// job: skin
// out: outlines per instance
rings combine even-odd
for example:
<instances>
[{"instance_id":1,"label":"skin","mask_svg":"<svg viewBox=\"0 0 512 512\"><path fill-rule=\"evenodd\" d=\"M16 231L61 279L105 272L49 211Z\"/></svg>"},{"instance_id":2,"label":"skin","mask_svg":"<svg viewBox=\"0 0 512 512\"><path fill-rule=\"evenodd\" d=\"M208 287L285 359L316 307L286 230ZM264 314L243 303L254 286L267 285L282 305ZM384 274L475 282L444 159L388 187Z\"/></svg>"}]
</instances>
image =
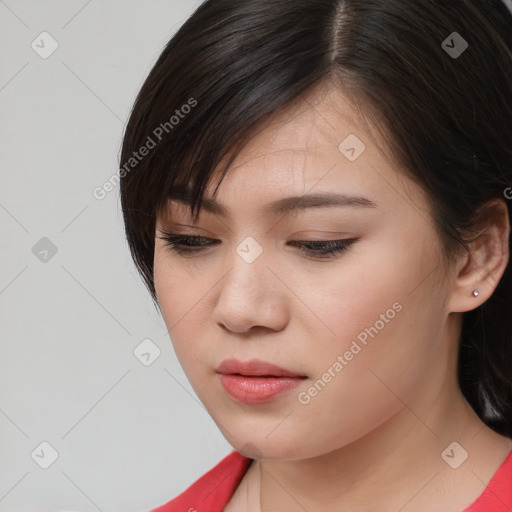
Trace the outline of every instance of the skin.
<instances>
[{"instance_id":1,"label":"skin","mask_svg":"<svg viewBox=\"0 0 512 512\"><path fill-rule=\"evenodd\" d=\"M512 447L511 441L486 427L463 397L456 380L456 359L463 312L478 307L491 296L507 266L510 225L505 206L498 201L485 233L475 241L472 252L461 255L452 266L444 262L425 192L392 163L382 139L372 130L378 146L371 141L349 100L337 89L324 86L265 125L237 157L214 198L231 209L233 217L223 218L204 211L194 226L189 208L172 201L157 219L154 274L157 297L178 358L194 390L230 444L242 454L259 460L251 464L225 511L313 511L322 509L370 512L378 505L379 512L437 511L460 512L479 496ZM236 403L223 389L214 368L228 356L244 360L258 358L307 376L300 386L265 404L251 405ZM328 191L363 196L377 203L377 208L345 207L318 208L291 215L266 217L260 212L267 203L286 196ZM373 325L397 302L403 307L330 381L306 405L298 400L347 350L361 332ZM222 242L190 257L174 254L159 236L161 229L180 234L198 235ZM333 240L358 238L348 250L329 259L306 255L288 242L300 240ZM349 161L337 148L348 134L355 134L367 147L355 161ZM235 250L248 235L262 246L263 253L251 263L245 262ZM455 440L469 455L457 469L451 468L440 455ZM217 180L211 180L206 196L210 198Z\"/></svg>"}]
</instances>

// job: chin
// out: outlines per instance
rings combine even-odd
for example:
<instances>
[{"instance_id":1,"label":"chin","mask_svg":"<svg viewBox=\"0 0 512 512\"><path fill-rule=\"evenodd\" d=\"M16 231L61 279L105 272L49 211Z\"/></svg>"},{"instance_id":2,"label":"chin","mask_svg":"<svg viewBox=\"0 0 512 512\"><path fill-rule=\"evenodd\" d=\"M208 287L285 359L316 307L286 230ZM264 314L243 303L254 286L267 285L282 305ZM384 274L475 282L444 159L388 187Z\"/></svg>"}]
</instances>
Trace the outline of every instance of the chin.
<instances>
[{"instance_id":1,"label":"chin","mask_svg":"<svg viewBox=\"0 0 512 512\"><path fill-rule=\"evenodd\" d=\"M307 458L307 454L301 451L300 447L289 444L285 444L280 441L277 443L273 443L266 439L259 443L256 441L249 441L239 445L232 444L234 449L246 457L259 460L297 460Z\"/></svg>"}]
</instances>

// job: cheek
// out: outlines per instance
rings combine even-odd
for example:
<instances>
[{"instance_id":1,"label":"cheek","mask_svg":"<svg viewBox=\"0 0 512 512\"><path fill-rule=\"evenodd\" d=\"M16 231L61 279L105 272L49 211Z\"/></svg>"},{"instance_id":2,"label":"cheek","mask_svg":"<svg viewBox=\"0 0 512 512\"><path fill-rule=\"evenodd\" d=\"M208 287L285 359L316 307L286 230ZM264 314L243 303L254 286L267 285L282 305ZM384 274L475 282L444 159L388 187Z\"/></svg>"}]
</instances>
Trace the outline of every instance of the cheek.
<instances>
[{"instance_id":1,"label":"cheek","mask_svg":"<svg viewBox=\"0 0 512 512\"><path fill-rule=\"evenodd\" d=\"M380 376L393 390L407 389L410 382L418 378L434 356L432 340L439 339L442 325L441 297L436 296L434 277L424 280L428 272L421 272L420 254L398 255L390 250L388 255L380 251L380 258L361 258L356 265L350 265L350 273L337 269L321 285L317 282L302 283L304 293L308 290L306 302L314 312L303 326L308 332L309 344L302 347L301 354L315 353L315 357L309 360L310 367L322 390L323 397L318 402L331 399L351 402L356 407L365 405L357 400L379 401L383 399L382 394L390 394L384 383L378 381ZM325 387L329 392L323 391L324 381L330 381ZM431 322L433 318L439 319L439 323Z\"/></svg>"},{"instance_id":2,"label":"cheek","mask_svg":"<svg viewBox=\"0 0 512 512\"><path fill-rule=\"evenodd\" d=\"M405 262L395 262L391 265L382 266L383 259L364 257L342 262L330 272L323 274L322 279L316 274L301 284L297 295L305 297L304 301L315 315L309 315L310 330L318 333L316 337L324 347L333 346L336 350L350 347L351 340L358 339L363 343L373 334L377 336L388 329L388 325L399 316L408 292L406 284L410 279L408 275L415 274L415 270L406 266Z\"/></svg>"},{"instance_id":3,"label":"cheek","mask_svg":"<svg viewBox=\"0 0 512 512\"><path fill-rule=\"evenodd\" d=\"M154 281L156 293L164 321L168 330L173 347L182 366L186 369L195 367L194 362L197 354L201 352L198 348L198 343L202 338L199 327L203 324L198 320L197 316L201 308L201 299L210 288L205 284L201 285L194 277L174 263L169 262L169 256L163 251L155 251L154 268Z\"/></svg>"},{"instance_id":4,"label":"cheek","mask_svg":"<svg viewBox=\"0 0 512 512\"><path fill-rule=\"evenodd\" d=\"M434 276L428 277L429 273L436 267L435 255L428 252L428 248L421 244L410 244L406 249L404 242L408 237L403 234L401 239L397 239L397 234L381 232L380 238L351 254L319 279L317 275L313 276L303 288L316 313L330 329L330 340L350 340L363 333L360 338L363 343L368 330L377 335L374 328L380 333L388 332L390 324L396 323L396 318L403 318L415 310L422 311L426 305L424 301L428 294L428 302L436 301L436 290L432 289Z\"/></svg>"},{"instance_id":5,"label":"cheek","mask_svg":"<svg viewBox=\"0 0 512 512\"><path fill-rule=\"evenodd\" d=\"M173 255L169 255L168 251L163 248L155 249L154 268L154 281L156 293L165 319L169 326L179 323L179 325L190 323L189 318L193 318L195 312L204 300L205 296L212 285L208 284L209 280L203 278L204 274L198 278L196 271Z\"/></svg>"},{"instance_id":6,"label":"cheek","mask_svg":"<svg viewBox=\"0 0 512 512\"><path fill-rule=\"evenodd\" d=\"M180 278L180 274L172 269L174 268L166 261L164 251L155 249L154 268L154 285L161 311L167 326L170 329L173 324L177 321L180 306L179 291L186 293L189 289L181 286Z\"/></svg>"}]
</instances>

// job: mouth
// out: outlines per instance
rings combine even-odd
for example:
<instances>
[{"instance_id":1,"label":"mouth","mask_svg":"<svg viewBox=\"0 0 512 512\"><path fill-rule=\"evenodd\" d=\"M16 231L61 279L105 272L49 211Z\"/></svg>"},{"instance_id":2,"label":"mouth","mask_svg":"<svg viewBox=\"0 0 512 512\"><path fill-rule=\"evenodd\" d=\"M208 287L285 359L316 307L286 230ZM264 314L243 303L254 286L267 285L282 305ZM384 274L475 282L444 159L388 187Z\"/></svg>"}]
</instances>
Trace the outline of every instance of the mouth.
<instances>
[{"instance_id":1,"label":"mouth","mask_svg":"<svg viewBox=\"0 0 512 512\"><path fill-rule=\"evenodd\" d=\"M219 375L220 381L227 394L238 403L247 404L257 404L266 403L276 398L280 395L295 388L308 377L261 360L252 360L248 362L241 362L235 359L227 359L221 363L216 370Z\"/></svg>"},{"instance_id":2,"label":"mouth","mask_svg":"<svg viewBox=\"0 0 512 512\"><path fill-rule=\"evenodd\" d=\"M245 362L240 361L234 358L230 358L223 361L216 369L217 373L228 375L237 375L249 377L260 377L264 378L275 377L306 378L307 377L298 373L267 362L255 359Z\"/></svg>"}]
</instances>

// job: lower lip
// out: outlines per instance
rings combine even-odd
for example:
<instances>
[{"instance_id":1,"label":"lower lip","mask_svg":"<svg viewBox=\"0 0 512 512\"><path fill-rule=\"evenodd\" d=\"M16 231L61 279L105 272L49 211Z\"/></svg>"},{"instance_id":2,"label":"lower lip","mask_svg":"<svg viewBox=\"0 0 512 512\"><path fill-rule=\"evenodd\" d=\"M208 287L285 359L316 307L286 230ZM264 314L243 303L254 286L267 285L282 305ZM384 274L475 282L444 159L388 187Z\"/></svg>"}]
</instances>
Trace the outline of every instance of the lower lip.
<instances>
[{"instance_id":1,"label":"lower lip","mask_svg":"<svg viewBox=\"0 0 512 512\"><path fill-rule=\"evenodd\" d=\"M252 377L248 376L219 374L221 382L226 392L235 400L242 403L251 404L265 403L270 401L279 395L296 387L302 382L303 378L299 377Z\"/></svg>"}]
</instances>

